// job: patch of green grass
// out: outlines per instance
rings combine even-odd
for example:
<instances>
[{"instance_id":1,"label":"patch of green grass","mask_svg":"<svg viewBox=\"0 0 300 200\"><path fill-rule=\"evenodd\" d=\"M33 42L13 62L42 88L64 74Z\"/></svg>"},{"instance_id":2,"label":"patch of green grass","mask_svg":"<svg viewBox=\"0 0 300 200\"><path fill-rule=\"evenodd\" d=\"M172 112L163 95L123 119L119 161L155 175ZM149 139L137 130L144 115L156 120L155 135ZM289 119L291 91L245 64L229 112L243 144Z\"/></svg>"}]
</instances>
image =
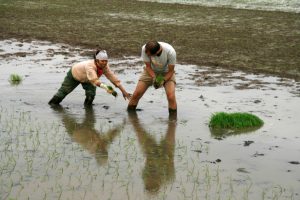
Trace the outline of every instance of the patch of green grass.
<instances>
[{"instance_id":1,"label":"patch of green grass","mask_svg":"<svg viewBox=\"0 0 300 200\"><path fill-rule=\"evenodd\" d=\"M257 127L261 127L264 123L260 118L252 114L248 113L231 113L220 112L213 114L210 120L209 126L212 128L229 129L239 129Z\"/></svg>"},{"instance_id":2,"label":"patch of green grass","mask_svg":"<svg viewBox=\"0 0 300 200\"><path fill-rule=\"evenodd\" d=\"M13 85L17 85L21 83L23 79L20 75L16 74L11 74L9 80L9 82Z\"/></svg>"}]
</instances>

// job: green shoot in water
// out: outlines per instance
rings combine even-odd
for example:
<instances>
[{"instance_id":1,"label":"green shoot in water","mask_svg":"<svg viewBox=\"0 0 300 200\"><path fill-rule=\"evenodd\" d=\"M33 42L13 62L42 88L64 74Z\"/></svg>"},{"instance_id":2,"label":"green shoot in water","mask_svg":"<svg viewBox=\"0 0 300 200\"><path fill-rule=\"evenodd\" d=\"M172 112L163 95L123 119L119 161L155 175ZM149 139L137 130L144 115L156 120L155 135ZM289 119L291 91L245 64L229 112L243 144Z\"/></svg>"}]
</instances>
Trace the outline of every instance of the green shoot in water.
<instances>
[{"instance_id":1,"label":"green shoot in water","mask_svg":"<svg viewBox=\"0 0 300 200\"><path fill-rule=\"evenodd\" d=\"M16 74L11 74L9 80L9 82L13 85L17 85L21 83L22 81L22 77L20 75Z\"/></svg>"}]
</instances>

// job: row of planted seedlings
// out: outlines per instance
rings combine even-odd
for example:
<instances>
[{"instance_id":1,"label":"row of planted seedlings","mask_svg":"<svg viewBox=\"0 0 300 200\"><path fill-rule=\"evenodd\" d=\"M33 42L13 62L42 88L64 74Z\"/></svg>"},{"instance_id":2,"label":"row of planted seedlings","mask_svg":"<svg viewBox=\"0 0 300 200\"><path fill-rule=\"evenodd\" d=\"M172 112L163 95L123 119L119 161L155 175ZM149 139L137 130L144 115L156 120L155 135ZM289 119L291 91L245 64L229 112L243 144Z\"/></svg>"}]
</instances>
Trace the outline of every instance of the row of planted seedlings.
<instances>
[{"instance_id":1,"label":"row of planted seedlings","mask_svg":"<svg viewBox=\"0 0 300 200\"><path fill-rule=\"evenodd\" d=\"M141 142L136 139L136 134L129 125L122 130L108 149L107 161L101 164L97 161L96 154L91 154L84 148L78 144L66 133L65 128L60 121L47 122L36 119L31 112L18 111L12 108L0 107L0 123L1 127L0 150L0 191L4 198L14 198L65 199L71 198L78 199L94 199L100 196L106 199L112 199L120 197L127 199L134 199L147 197L157 199L251 199L253 182L246 174L243 178L243 184L228 175L224 175L218 164L202 163L202 154L209 154L209 144L205 144L200 141L190 143L182 140L176 140L174 147L174 157L170 159L174 166L164 166L172 164L164 160L164 155L160 155L162 159L157 159L155 154L147 157L146 153L143 149ZM293 193L278 186L260 189L261 199L293 199ZM163 167L167 169L162 173L158 170ZM107 126L99 124L100 127ZM157 134L154 132L146 134ZM158 163L151 162L156 160Z\"/></svg>"}]
</instances>

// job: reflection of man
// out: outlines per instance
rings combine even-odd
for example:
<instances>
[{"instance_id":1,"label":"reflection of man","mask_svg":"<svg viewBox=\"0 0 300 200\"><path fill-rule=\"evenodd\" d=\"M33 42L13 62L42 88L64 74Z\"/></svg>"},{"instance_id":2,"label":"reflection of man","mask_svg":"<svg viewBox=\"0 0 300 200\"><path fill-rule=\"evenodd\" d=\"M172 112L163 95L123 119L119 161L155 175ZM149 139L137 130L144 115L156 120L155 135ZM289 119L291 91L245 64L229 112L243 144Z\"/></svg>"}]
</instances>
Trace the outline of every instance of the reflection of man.
<instances>
[{"instance_id":1,"label":"reflection of man","mask_svg":"<svg viewBox=\"0 0 300 200\"><path fill-rule=\"evenodd\" d=\"M139 142L143 150L144 154L146 158L145 166L143 170L143 178L146 190L152 193L159 191L160 187L164 184L173 181L175 175L174 162L175 135L176 125L176 121L169 121L168 126L165 137L163 137L158 143L154 137L149 134L139 122L138 115L134 112L129 114L129 119L133 126L137 136Z\"/></svg>"},{"instance_id":2,"label":"reflection of man","mask_svg":"<svg viewBox=\"0 0 300 200\"><path fill-rule=\"evenodd\" d=\"M94 128L95 123L95 119L94 112L93 108L85 108L85 117L83 123L77 123L75 119L63 109L60 106L60 110L62 114L63 123L68 133L74 141L81 145L85 149L90 153L95 156L98 164L101 165L106 164L108 159L108 151L109 145L114 141L115 137L119 135L123 128L123 124L116 127L112 129L105 133L101 133Z\"/></svg>"}]
</instances>

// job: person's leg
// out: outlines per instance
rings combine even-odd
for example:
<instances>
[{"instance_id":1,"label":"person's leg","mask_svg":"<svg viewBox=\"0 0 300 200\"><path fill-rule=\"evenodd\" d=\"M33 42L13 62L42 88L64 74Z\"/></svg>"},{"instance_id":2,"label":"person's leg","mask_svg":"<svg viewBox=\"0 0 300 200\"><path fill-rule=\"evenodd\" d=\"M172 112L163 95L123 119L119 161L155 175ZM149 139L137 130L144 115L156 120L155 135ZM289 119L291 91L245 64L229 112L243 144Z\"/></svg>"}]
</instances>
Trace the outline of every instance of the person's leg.
<instances>
[{"instance_id":1,"label":"person's leg","mask_svg":"<svg viewBox=\"0 0 300 200\"><path fill-rule=\"evenodd\" d=\"M53 105L58 104L71 92L78 86L80 82L74 79L72 75L71 70L67 73L67 74L61 86L58 91L52 98L48 103L48 104Z\"/></svg>"},{"instance_id":2,"label":"person's leg","mask_svg":"<svg viewBox=\"0 0 300 200\"><path fill-rule=\"evenodd\" d=\"M139 81L133 94L129 102L127 109L129 111L135 111L137 106L140 99L144 94L148 88L150 86L151 86L153 81L151 77L146 70L144 70L141 75L139 79Z\"/></svg>"},{"instance_id":3,"label":"person's leg","mask_svg":"<svg viewBox=\"0 0 300 200\"><path fill-rule=\"evenodd\" d=\"M82 83L82 86L85 91L86 98L84 102L84 105L87 106L91 106L95 97L96 93L96 86L95 86L90 83Z\"/></svg>"},{"instance_id":4,"label":"person's leg","mask_svg":"<svg viewBox=\"0 0 300 200\"><path fill-rule=\"evenodd\" d=\"M178 112L177 111L177 105L175 93L175 88L176 84L175 81L171 80L167 82L166 82L164 86L165 88L167 99L168 100L169 112L170 114Z\"/></svg>"},{"instance_id":5,"label":"person's leg","mask_svg":"<svg viewBox=\"0 0 300 200\"><path fill-rule=\"evenodd\" d=\"M127 109L129 111L135 111L137 106L140 99L144 94L148 88L149 87L148 84L143 81L139 81L133 94L129 102Z\"/></svg>"}]
</instances>

